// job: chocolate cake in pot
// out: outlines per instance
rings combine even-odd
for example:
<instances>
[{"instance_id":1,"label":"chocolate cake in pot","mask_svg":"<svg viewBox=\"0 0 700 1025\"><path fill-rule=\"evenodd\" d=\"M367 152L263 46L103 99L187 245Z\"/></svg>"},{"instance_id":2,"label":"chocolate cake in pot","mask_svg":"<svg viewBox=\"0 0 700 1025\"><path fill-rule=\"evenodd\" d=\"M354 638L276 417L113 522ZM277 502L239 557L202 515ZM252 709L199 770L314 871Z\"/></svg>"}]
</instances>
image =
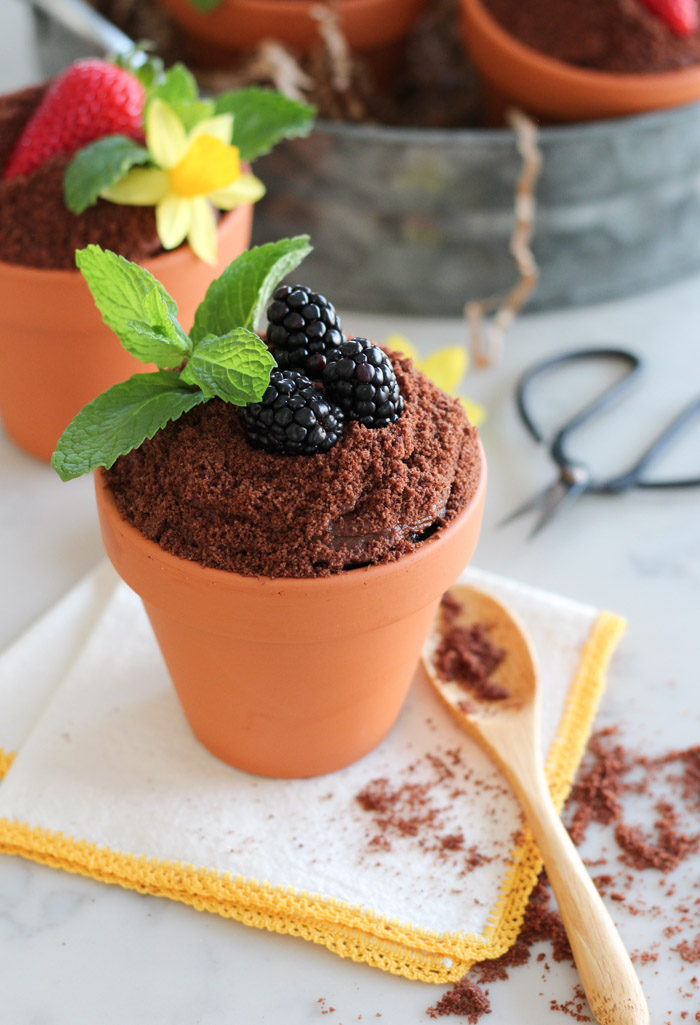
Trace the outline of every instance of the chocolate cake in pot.
<instances>
[{"instance_id":1,"label":"chocolate cake in pot","mask_svg":"<svg viewBox=\"0 0 700 1025\"><path fill-rule=\"evenodd\" d=\"M91 243L116 252L135 262L142 262L164 251L157 233L154 207L116 205L101 199L78 216L68 209L63 197L63 176L72 156L58 155L51 158L31 173L0 181L0 262L46 269L75 269L75 250ZM46 89L46 84L0 97L0 167L4 166L25 125L38 106Z\"/></svg>"},{"instance_id":2,"label":"chocolate cake in pot","mask_svg":"<svg viewBox=\"0 0 700 1025\"><path fill-rule=\"evenodd\" d=\"M475 493L481 470L477 431L468 421L460 402L446 395L413 366L412 361L389 352L405 408L397 422L381 429L368 429L356 421L348 422L339 441L329 451L313 455L271 454L248 444L237 408L216 399L198 406L117 461L106 475L120 511L142 534L173 554L208 566L241 574L274 577L316 577L394 561L411 552L458 515Z\"/></svg>"}]
</instances>

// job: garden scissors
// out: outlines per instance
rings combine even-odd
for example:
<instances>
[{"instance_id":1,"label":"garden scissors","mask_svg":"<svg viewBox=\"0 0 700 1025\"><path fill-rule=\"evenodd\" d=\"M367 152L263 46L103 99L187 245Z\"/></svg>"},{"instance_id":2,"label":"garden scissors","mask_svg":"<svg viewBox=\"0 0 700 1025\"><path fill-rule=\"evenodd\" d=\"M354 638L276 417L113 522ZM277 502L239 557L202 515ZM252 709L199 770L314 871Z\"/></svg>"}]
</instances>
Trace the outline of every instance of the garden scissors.
<instances>
[{"instance_id":1,"label":"garden scissors","mask_svg":"<svg viewBox=\"0 0 700 1025\"><path fill-rule=\"evenodd\" d=\"M528 409L528 391L532 380L558 367L576 362L609 361L623 362L627 369L623 377L605 390L558 430L550 442L549 452L559 471L558 477L552 484L523 503L503 521L503 525L528 512L539 509L540 513L530 536L537 534L559 510L569 505L583 494L610 494L623 492L634 488L657 489L700 487L700 477L665 480L649 480L644 475L647 469L700 410L700 395L682 410L631 467L621 474L605 479L596 478L587 464L569 456L567 446L570 438L576 430L621 398L635 381L644 366L640 357L624 349L611 347L576 350L537 363L522 376L517 387L516 400L521 419L536 442L544 444L545 438Z\"/></svg>"}]
</instances>

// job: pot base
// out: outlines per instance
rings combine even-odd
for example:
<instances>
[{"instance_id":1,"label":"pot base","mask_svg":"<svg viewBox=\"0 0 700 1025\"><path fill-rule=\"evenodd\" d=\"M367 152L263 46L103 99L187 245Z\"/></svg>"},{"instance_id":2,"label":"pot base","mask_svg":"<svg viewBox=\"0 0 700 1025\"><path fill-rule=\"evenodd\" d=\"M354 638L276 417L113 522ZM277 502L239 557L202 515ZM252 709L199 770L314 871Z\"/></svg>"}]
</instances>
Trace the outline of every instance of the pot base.
<instances>
[{"instance_id":1,"label":"pot base","mask_svg":"<svg viewBox=\"0 0 700 1025\"><path fill-rule=\"evenodd\" d=\"M144 537L120 515L103 473L95 473L98 510L104 546L117 572L142 599L182 707L194 734L212 754L241 770L274 778L300 778L325 774L356 762L380 743L396 721L418 665L422 646L434 619L441 598L471 558L478 540L486 489L486 465L481 449L481 472L475 495L457 517L408 555L393 562L324 577L304 578L251 577L214 569L172 555Z\"/></svg>"}]
</instances>

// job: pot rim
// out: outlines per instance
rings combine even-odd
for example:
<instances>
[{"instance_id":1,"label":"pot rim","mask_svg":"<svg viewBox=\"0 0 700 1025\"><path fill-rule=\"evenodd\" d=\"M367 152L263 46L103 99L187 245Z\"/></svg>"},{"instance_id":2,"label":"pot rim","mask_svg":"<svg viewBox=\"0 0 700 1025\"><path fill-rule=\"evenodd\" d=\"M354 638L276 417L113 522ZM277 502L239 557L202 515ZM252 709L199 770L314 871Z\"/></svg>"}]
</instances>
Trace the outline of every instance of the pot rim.
<instances>
[{"instance_id":1,"label":"pot rim","mask_svg":"<svg viewBox=\"0 0 700 1025\"><path fill-rule=\"evenodd\" d=\"M82 276L77 268L41 268L0 261L0 273L4 277L15 276L19 278L40 278L43 283L51 281L57 284L74 281ZM157 269L158 273L165 272L182 263L198 260L186 241L175 249L159 253L140 262L139 265L148 270ZM224 237L237 228L237 221L251 205L242 204L230 211L225 211L219 223L219 238Z\"/></svg>"},{"instance_id":2,"label":"pot rim","mask_svg":"<svg viewBox=\"0 0 700 1025\"><path fill-rule=\"evenodd\" d=\"M141 548L149 562L174 575L189 578L195 584L216 587L217 591L234 588L259 593L262 586L276 591L282 589L290 595L306 593L311 585L316 592L332 593L351 584L360 586L364 583L378 583L385 577L394 575L398 568L405 572L425 559L436 545L458 532L483 499L487 481L486 460L481 439L478 437L479 479L471 498L454 519L421 544L420 548L392 562L355 569L348 573L338 573L320 577L283 577L251 576L205 566L200 563L174 555L146 537L123 517L118 509L112 492L107 483L104 468L100 467L94 471L95 483L98 499L110 520L118 524L119 531L132 549Z\"/></svg>"},{"instance_id":3,"label":"pot rim","mask_svg":"<svg viewBox=\"0 0 700 1025\"><path fill-rule=\"evenodd\" d=\"M516 135L515 130L508 128L431 128L427 127L411 128L400 126L368 124L337 121L321 118L315 120L314 130L310 137L317 133L355 143L363 142L402 145L423 145L440 147L449 145L495 143L512 148ZM657 125L668 124L670 119L700 121L700 100L652 112L573 123L538 125L538 136L541 142L560 141L568 137L579 142L582 136L595 137L618 135L622 126L641 131L653 130Z\"/></svg>"},{"instance_id":4,"label":"pot rim","mask_svg":"<svg viewBox=\"0 0 700 1025\"><path fill-rule=\"evenodd\" d=\"M640 91L651 94L659 88L669 87L682 83L696 83L700 92L700 65L668 71L642 73L621 73L584 69L545 54L522 42L506 31L484 6L481 0L461 0L464 15L475 23L482 34L490 37L492 43L518 63L527 64L534 71L538 70L567 83L578 87L585 92L587 88L603 88L622 95Z\"/></svg>"}]
</instances>

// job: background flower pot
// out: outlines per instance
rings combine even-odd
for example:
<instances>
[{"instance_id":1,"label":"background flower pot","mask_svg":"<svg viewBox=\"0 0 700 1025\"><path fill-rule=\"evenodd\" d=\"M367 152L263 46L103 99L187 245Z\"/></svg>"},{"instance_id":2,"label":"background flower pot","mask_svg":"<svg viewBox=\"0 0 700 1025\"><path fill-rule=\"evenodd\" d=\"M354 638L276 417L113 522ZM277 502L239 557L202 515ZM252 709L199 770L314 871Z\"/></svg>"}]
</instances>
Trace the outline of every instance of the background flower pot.
<instances>
[{"instance_id":1,"label":"background flower pot","mask_svg":"<svg viewBox=\"0 0 700 1025\"><path fill-rule=\"evenodd\" d=\"M121 518L102 470L95 474L98 511L105 549L118 573L141 597L186 716L195 735L214 755L244 771L284 778L318 775L349 765L372 750L390 730L403 703L441 597L469 561L477 544L486 487L484 455L478 492L460 515L412 554L396 562L326 577L299 579L248 577L213 569L170 555Z\"/></svg>"},{"instance_id":2,"label":"background flower pot","mask_svg":"<svg viewBox=\"0 0 700 1025\"><path fill-rule=\"evenodd\" d=\"M82 275L76 270L44 270L0 263L0 412L7 434L26 452L48 462L63 429L86 403L114 384L144 370L144 365L125 351L112 331L104 324ZM249 246L253 212L252 206L242 206L223 216L219 229L219 260L215 267L198 260L187 244L143 264L160 280L178 304L181 325L189 331L197 307L211 281L221 273L226 265Z\"/></svg>"},{"instance_id":3,"label":"background flower pot","mask_svg":"<svg viewBox=\"0 0 700 1025\"><path fill-rule=\"evenodd\" d=\"M319 0L223 0L217 8L207 13L199 11L187 0L158 0L190 37L209 45L215 55L224 52L234 53L254 49L264 39L275 38L300 53L305 53L319 43L318 23L309 12ZM365 52L382 49L402 39L426 0L340 0L334 7L339 16L341 27L350 46L354 51Z\"/></svg>"},{"instance_id":4,"label":"background flower pot","mask_svg":"<svg viewBox=\"0 0 700 1025\"><path fill-rule=\"evenodd\" d=\"M700 98L700 65L676 71L645 74L616 74L579 68L546 56L520 42L501 27L478 0L461 0L465 42L473 62L492 91L492 112L514 104L534 115L550 121L571 122L624 116L682 105Z\"/></svg>"}]
</instances>

